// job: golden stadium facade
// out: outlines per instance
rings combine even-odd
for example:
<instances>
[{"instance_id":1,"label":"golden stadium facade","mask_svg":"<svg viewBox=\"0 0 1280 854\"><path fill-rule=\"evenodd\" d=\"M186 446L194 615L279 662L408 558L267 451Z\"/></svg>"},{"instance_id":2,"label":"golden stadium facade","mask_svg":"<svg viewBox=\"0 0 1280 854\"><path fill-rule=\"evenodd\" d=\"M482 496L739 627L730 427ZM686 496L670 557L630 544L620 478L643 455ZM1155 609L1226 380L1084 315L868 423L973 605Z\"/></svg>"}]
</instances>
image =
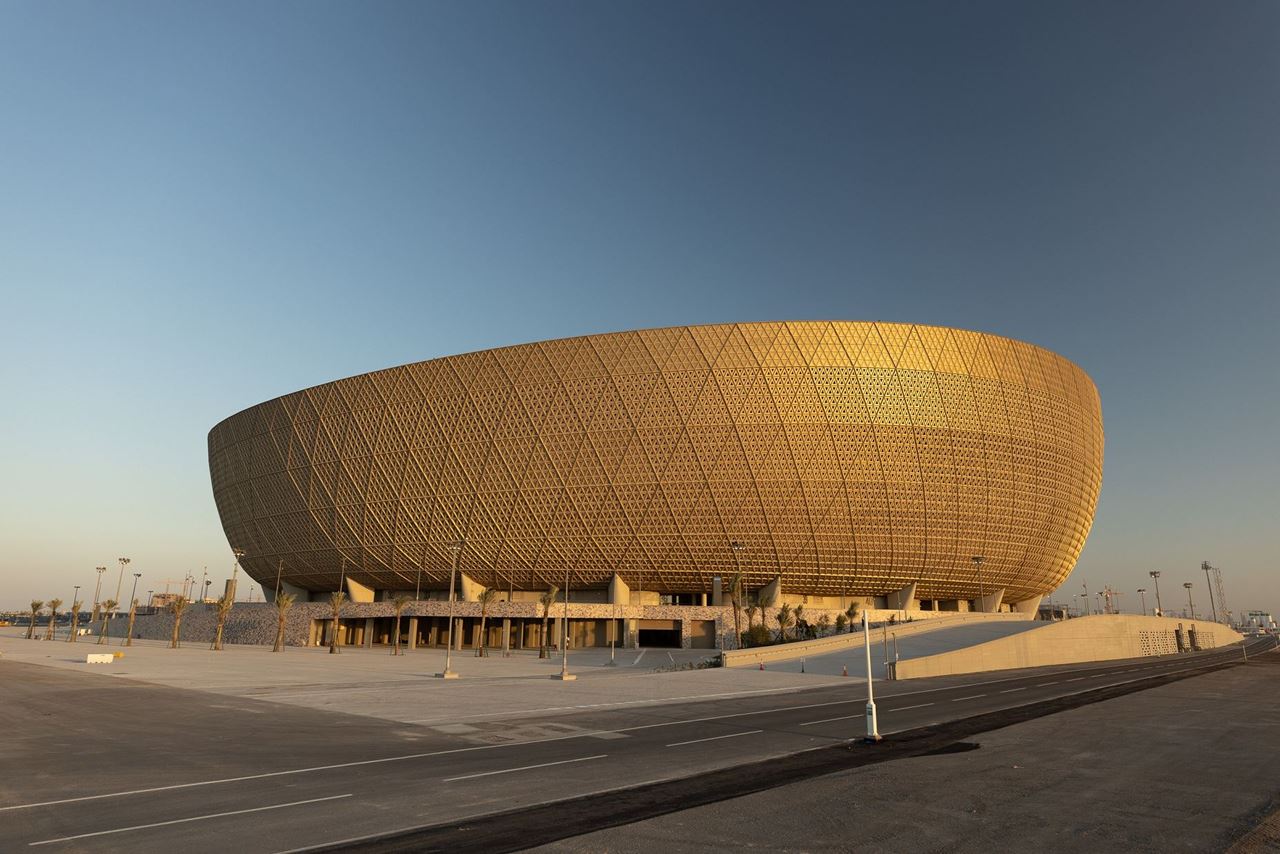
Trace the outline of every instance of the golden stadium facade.
<instances>
[{"instance_id":1,"label":"golden stadium facade","mask_svg":"<svg viewBox=\"0 0 1280 854\"><path fill-rule=\"evenodd\" d=\"M224 529L251 577L269 586L277 579L311 592L337 590L341 574L377 592L448 586L451 541L465 537L462 570L479 584L517 590L539 590L569 574L574 589L606 587L614 576L633 589L672 595L705 593L740 566L749 589L780 580L788 591L819 596L878 597L914 584L921 600L968 600L1002 587L1005 603L1031 599L1057 587L1074 567L1091 526L1102 476L1103 432L1098 394L1090 378L1071 361L1026 343L977 332L898 323L778 322L676 327L587 336L500 348L410 364L316 386L251 407L217 424L208 437L213 490Z\"/></svg>"}]
</instances>

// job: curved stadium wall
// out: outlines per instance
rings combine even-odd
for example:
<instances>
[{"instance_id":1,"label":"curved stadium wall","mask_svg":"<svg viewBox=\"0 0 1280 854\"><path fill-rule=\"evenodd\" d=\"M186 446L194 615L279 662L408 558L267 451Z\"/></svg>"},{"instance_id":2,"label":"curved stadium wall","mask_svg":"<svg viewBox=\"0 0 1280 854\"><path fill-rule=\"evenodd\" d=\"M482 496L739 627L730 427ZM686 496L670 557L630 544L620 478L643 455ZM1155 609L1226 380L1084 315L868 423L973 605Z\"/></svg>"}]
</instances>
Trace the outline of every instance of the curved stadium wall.
<instances>
[{"instance_id":1,"label":"curved stadium wall","mask_svg":"<svg viewBox=\"0 0 1280 854\"><path fill-rule=\"evenodd\" d=\"M1098 392L1080 367L1044 349L998 336L931 326L849 322L777 322L663 328L539 342L430 360L327 383L251 407L217 424L208 437L214 497L230 544L247 552L243 565L252 578L269 585L277 578L313 592L337 589L341 574L378 591L448 586L451 540L466 538L461 569L482 585L532 591L560 581L568 568L574 589L606 586L615 573L632 588L669 594L705 592L740 567L750 588L781 578L786 590L824 596L880 596L915 582L921 599L968 599L1004 587L1006 602L1030 598L1057 587L1074 566L1088 534L1101 484L1103 435Z\"/></svg>"}]
</instances>

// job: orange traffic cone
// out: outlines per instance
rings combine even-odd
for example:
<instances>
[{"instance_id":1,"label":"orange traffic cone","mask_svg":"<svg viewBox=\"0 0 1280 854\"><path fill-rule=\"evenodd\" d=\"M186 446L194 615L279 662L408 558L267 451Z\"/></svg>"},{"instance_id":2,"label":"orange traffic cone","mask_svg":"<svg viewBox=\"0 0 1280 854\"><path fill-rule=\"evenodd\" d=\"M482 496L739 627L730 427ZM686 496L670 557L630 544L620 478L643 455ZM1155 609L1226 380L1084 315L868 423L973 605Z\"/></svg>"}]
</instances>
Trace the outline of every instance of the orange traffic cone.
<instances>
[{"instance_id":1,"label":"orange traffic cone","mask_svg":"<svg viewBox=\"0 0 1280 854\"><path fill-rule=\"evenodd\" d=\"M842 667L842 676L846 677L848 676L847 665Z\"/></svg>"},{"instance_id":2,"label":"orange traffic cone","mask_svg":"<svg viewBox=\"0 0 1280 854\"><path fill-rule=\"evenodd\" d=\"M759 667L761 671L765 670L764 664L761 660Z\"/></svg>"}]
</instances>

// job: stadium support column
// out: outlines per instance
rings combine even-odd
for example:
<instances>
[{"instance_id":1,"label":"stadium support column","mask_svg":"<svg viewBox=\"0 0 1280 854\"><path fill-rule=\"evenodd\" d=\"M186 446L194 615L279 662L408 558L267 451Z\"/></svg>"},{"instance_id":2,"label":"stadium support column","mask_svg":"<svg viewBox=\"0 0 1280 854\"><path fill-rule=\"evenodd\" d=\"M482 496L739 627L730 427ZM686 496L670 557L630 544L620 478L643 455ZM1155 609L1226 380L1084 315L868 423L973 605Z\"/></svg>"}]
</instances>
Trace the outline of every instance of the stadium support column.
<instances>
[{"instance_id":1,"label":"stadium support column","mask_svg":"<svg viewBox=\"0 0 1280 854\"><path fill-rule=\"evenodd\" d=\"M1040 604L1043 599L1043 595L1038 595L1020 601L1013 604L1013 608L1015 612L1027 615L1028 619L1035 619L1038 614Z\"/></svg>"},{"instance_id":2,"label":"stadium support column","mask_svg":"<svg viewBox=\"0 0 1280 854\"><path fill-rule=\"evenodd\" d=\"M410 617L408 625L409 638L408 641L408 648L412 650L417 648L418 628L418 617Z\"/></svg>"},{"instance_id":3,"label":"stadium support column","mask_svg":"<svg viewBox=\"0 0 1280 854\"><path fill-rule=\"evenodd\" d=\"M779 575L772 581L763 587L760 592L767 596L772 594L773 607L779 607L783 604L782 601L783 591L781 583L781 576Z\"/></svg>"},{"instance_id":4,"label":"stadium support column","mask_svg":"<svg viewBox=\"0 0 1280 854\"><path fill-rule=\"evenodd\" d=\"M345 578L347 596L351 603L370 603L374 601L374 590L353 580L349 576Z\"/></svg>"},{"instance_id":5,"label":"stadium support column","mask_svg":"<svg viewBox=\"0 0 1280 854\"><path fill-rule=\"evenodd\" d=\"M608 598L609 604L618 605L629 605L631 589L615 572L610 581L608 591Z\"/></svg>"},{"instance_id":6,"label":"stadium support column","mask_svg":"<svg viewBox=\"0 0 1280 854\"><path fill-rule=\"evenodd\" d=\"M1002 603L1005 590L1001 588L991 593L981 597L976 600L976 610L982 612L998 612Z\"/></svg>"},{"instance_id":7,"label":"stadium support column","mask_svg":"<svg viewBox=\"0 0 1280 854\"><path fill-rule=\"evenodd\" d=\"M886 608L890 610L907 610L912 609L916 595L917 583L913 582L900 589L886 594Z\"/></svg>"},{"instance_id":8,"label":"stadium support column","mask_svg":"<svg viewBox=\"0 0 1280 854\"><path fill-rule=\"evenodd\" d=\"M478 602L480 594L484 589L484 586L476 582L464 573L459 573L460 591L460 600L464 602Z\"/></svg>"}]
</instances>

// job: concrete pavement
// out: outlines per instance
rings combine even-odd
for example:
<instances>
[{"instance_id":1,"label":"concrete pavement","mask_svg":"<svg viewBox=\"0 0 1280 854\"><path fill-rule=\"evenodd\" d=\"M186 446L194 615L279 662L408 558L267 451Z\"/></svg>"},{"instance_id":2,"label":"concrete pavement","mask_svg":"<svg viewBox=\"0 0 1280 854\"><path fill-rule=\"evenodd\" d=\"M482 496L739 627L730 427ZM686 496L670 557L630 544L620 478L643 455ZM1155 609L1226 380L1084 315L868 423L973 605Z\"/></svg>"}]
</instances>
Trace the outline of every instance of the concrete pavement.
<instances>
[{"instance_id":1,"label":"concrete pavement","mask_svg":"<svg viewBox=\"0 0 1280 854\"><path fill-rule=\"evenodd\" d=\"M799 695L766 693L688 703L600 709L573 714L527 715L502 723L460 721L424 726L302 707L0 661L7 699L0 707L0 729L14 735L4 746L6 766L25 770L0 784L0 839L18 851L36 846L53 850L220 851L230 846L249 854L363 838L429 825L441 828L457 820L585 796L638 784L654 784L659 804L665 782L809 751L842 762L862 729L862 687L849 679ZM1125 662L1102 667L1006 674L997 680L884 684L881 700L884 730L914 728L1129 682L1155 673L1174 674L1227 656L1220 652L1171 659ZM728 771L730 782L769 783L762 773ZM573 829L572 816L587 814L570 802L571 820L555 826Z\"/></svg>"}]
</instances>

